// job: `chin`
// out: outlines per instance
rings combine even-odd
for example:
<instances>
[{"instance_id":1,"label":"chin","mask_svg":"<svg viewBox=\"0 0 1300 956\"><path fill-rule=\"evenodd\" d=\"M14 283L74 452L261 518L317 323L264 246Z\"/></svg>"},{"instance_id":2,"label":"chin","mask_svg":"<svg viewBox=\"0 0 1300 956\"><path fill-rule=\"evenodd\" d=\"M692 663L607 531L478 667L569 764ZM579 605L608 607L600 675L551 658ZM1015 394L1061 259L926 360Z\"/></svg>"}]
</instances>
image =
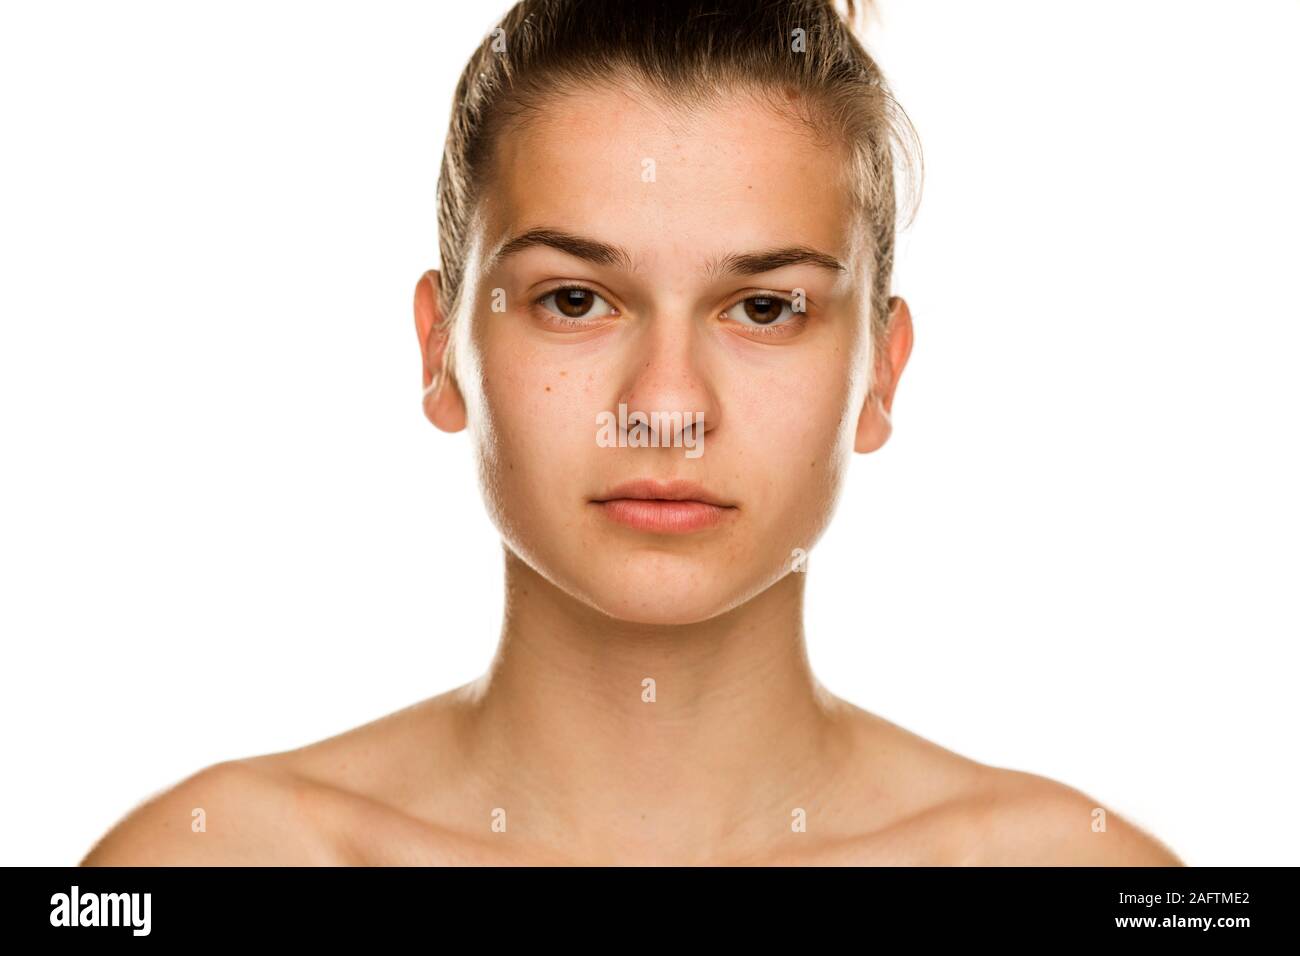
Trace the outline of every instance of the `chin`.
<instances>
[{"instance_id":1,"label":"chin","mask_svg":"<svg viewBox=\"0 0 1300 956\"><path fill-rule=\"evenodd\" d=\"M674 555L654 554L610 556L605 561L596 556L565 589L586 604L607 617L632 624L664 626L692 624L708 620L728 612L762 589L769 582L749 579L744 568L733 561L719 560L717 555Z\"/></svg>"},{"instance_id":2,"label":"chin","mask_svg":"<svg viewBox=\"0 0 1300 956\"><path fill-rule=\"evenodd\" d=\"M689 625L712 619L739 604L739 600L725 600L721 595L701 593L696 589L687 596L668 588L654 588L649 591L594 592L583 598L593 609L612 619L630 624L657 626Z\"/></svg>"},{"instance_id":3,"label":"chin","mask_svg":"<svg viewBox=\"0 0 1300 956\"><path fill-rule=\"evenodd\" d=\"M569 528L551 527L544 530L503 522L498 527L512 528L521 533L503 536L511 552L540 577L572 599L611 620L634 625L663 626L695 624L722 615L764 590L782 576L781 555L773 556L770 563L755 560L756 542L740 540L750 536L672 535L639 537L588 526L578 533Z\"/></svg>"}]
</instances>

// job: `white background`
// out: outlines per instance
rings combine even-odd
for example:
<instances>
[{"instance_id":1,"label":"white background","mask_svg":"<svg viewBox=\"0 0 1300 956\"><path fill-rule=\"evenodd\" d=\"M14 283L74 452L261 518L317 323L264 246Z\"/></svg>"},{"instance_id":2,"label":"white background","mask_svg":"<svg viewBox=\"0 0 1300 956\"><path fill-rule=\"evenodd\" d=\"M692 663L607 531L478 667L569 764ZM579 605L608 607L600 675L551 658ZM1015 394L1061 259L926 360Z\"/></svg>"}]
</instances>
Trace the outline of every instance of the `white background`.
<instances>
[{"instance_id":1,"label":"white background","mask_svg":"<svg viewBox=\"0 0 1300 956\"><path fill-rule=\"evenodd\" d=\"M316 741L473 678L488 664L500 622L501 552L476 488L465 434L443 435L423 420L411 297L419 273L437 263L434 186L454 81L471 49L506 8L497 3L86 3L7 4L0 15L0 437L4 786L0 788L0 863L74 864L104 830L144 797L210 763ZM927 173L919 218L901 241L894 291L911 303L918 338L895 408L895 439L879 454L855 459L840 512L810 560L808 631L813 666L833 691L961 754L1061 779L1153 831L1192 864L1297 864L1295 704L1300 296L1296 288L1300 4L1293 2L887 2L866 37L923 139Z\"/></svg>"}]
</instances>

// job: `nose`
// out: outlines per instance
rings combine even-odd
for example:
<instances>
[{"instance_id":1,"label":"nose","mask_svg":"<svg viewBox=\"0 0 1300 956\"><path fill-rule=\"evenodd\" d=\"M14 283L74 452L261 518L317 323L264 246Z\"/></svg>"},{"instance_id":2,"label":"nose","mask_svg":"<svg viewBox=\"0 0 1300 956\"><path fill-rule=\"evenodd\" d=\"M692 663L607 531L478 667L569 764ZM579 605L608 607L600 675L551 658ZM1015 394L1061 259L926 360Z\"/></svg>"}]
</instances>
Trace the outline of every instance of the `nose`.
<instances>
[{"instance_id":1,"label":"nose","mask_svg":"<svg viewBox=\"0 0 1300 956\"><path fill-rule=\"evenodd\" d=\"M695 430L690 440L699 441L702 433L712 432L720 423L721 408L712 379L707 343L707 331L694 320L683 316L669 319L657 315L640 329L628 352L627 367L618 398L619 403L626 405L629 418L638 411L653 421L667 422L670 434L660 431L658 444L679 446L685 443L688 431Z\"/></svg>"}]
</instances>

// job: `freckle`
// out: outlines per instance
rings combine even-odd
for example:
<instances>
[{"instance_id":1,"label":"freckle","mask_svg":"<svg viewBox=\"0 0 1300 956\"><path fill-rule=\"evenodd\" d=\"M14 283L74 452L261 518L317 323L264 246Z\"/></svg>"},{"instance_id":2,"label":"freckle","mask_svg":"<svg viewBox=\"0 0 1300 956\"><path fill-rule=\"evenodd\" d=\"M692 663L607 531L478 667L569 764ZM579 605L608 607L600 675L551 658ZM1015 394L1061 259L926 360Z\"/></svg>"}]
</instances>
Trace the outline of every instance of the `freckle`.
<instances>
[{"instance_id":1,"label":"freckle","mask_svg":"<svg viewBox=\"0 0 1300 956\"><path fill-rule=\"evenodd\" d=\"M567 371L561 370L559 374L560 374L561 377L567 376Z\"/></svg>"},{"instance_id":2,"label":"freckle","mask_svg":"<svg viewBox=\"0 0 1300 956\"><path fill-rule=\"evenodd\" d=\"M546 386L545 389L546 392L550 392L551 391L551 387L550 386Z\"/></svg>"},{"instance_id":3,"label":"freckle","mask_svg":"<svg viewBox=\"0 0 1300 956\"><path fill-rule=\"evenodd\" d=\"M810 468L815 467L816 462L814 460L810 462Z\"/></svg>"}]
</instances>

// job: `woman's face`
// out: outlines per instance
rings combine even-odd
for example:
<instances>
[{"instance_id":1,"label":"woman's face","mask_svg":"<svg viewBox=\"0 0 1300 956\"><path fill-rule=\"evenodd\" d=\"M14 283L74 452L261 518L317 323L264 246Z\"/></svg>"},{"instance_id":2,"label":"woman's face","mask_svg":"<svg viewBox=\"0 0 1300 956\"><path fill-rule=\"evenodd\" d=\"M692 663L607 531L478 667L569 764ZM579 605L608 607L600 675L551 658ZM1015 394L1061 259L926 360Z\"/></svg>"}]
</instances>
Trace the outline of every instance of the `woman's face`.
<instances>
[{"instance_id":1,"label":"woman's face","mask_svg":"<svg viewBox=\"0 0 1300 956\"><path fill-rule=\"evenodd\" d=\"M867 396L872 355L868 319L871 253L850 208L845 154L813 141L805 127L745 97L685 118L651 99L614 89L553 101L530 127L499 139L495 182L482 203L466 272L466 296L454 333L455 382L429 413L435 424L469 420L487 505L509 548L550 582L608 616L655 625L691 623L725 612L781 579L820 536L830 518L851 449L870 450L887 434L886 408ZM710 499L716 506L625 500L663 489L619 490L637 480L693 482L681 494ZM658 430L636 427L641 411Z\"/></svg>"}]
</instances>

